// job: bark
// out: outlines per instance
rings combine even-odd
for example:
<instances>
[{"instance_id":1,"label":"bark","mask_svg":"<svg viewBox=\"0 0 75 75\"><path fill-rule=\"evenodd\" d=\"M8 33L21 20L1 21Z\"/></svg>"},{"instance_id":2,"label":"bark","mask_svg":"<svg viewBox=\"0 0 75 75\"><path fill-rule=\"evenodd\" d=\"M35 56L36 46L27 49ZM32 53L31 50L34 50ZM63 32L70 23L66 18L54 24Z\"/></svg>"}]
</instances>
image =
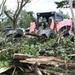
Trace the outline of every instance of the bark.
<instances>
[{"instance_id":1,"label":"bark","mask_svg":"<svg viewBox=\"0 0 75 75\"><path fill-rule=\"evenodd\" d=\"M75 16L73 10L72 4L72 0L69 0L69 3L71 12L74 25L74 32L75 30Z\"/></svg>"}]
</instances>

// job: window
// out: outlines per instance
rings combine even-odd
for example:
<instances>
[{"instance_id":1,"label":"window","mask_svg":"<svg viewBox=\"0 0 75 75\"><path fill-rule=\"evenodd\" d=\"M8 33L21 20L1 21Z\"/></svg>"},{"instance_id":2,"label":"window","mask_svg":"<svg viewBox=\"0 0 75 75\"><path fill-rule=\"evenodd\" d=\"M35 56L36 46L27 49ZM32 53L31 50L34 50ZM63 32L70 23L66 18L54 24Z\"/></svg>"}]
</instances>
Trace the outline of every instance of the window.
<instances>
[{"instance_id":1,"label":"window","mask_svg":"<svg viewBox=\"0 0 75 75\"><path fill-rule=\"evenodd\" d=\"M57 14L55 20L59 21L59 22L63 20L62 16L58 15Z\"/></svg>"}]
</instances>

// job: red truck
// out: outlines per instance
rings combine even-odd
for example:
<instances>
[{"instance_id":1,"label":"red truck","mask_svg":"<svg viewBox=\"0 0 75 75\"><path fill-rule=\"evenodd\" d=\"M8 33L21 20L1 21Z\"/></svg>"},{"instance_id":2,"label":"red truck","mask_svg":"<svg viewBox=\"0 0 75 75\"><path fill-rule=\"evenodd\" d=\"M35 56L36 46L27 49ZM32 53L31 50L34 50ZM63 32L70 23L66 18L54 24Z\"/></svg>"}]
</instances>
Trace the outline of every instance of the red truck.
<instances>
[{"instance_id":1,"label":"red truck","mask_svg":"<svg viewBox=\"0 0 75 75\"><path fill-rule=\"evenodd\" d=\"M30 25L29 31L30 32L26 33L23 28L21 28L13 30L6 30L4 34L4 37L6 37L12 34L12 37L22 37L24 34L25 33L28 35L42 36L44 36L48 38L52 35L50 34L53 34L59 32L63 32L63 35L67 35L67 34L71 33L72 29L72 20L70 19L63 19L63 15L60 13L59 13L52 11L53 12L49 12L37 13L37 17L36 22L31 22Z\"/></svg>"},{"instance_id":2,"label":"red truck","mask_svg":"<svg viewBox=\"0 0 75 75\"><path fill-rule=\"evenodd\" d=\"M36 22L31 22L30 24L30 28L29 33L33 34L37 34L39 36L43 36L43 35L49 38L51 34L59 32L64 32L62 33L66 35L67 32L70 33L71 33L72 29L72 20L70 19L63 19L63 15L60 13L59 13L52 11L53 12L49 12L37 13L37 18ZM49 23L49 20L51 20L51 23ZM64 33L65 31L66 33Z\"/></svg>"}]
</instances>

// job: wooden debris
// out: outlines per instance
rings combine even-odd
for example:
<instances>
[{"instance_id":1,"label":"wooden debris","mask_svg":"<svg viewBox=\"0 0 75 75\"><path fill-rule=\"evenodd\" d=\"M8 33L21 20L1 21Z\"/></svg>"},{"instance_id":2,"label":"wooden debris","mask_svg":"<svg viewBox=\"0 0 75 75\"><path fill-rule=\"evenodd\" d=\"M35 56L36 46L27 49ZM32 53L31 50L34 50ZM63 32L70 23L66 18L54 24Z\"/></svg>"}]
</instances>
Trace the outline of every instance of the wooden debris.
<instances>
[{"instance_id":1,"label":"wooden debris","mask_svg":"<svg viewBox=\"0 0 75 75\"><path fill-rule=\"evenodd\" d=\"M13 67L5 67L0 69L0 74L5 72L12 68Z\"/></svg>"},{"instance_id":2,"label":"wooden debris","mask_svg":"<svg viewBox=\"0 0 75 75\"><path fill-rule=\"evenodd\" d=\"M25 35L35 36L36 37L41 37L37 34L33 33L25 33Z\"/></svg>"},{"instance_id":3,"label":"wooden debris","mask_svg":"<svg viewBox=\"0 0 75 75\"><path fill-rule=\"evenodd\" d=\"M34 70L36 75L43 75L39 68L38 67L36 62L34 65Z\"/></svg>"},{"instance_id":4,"label":"wooden debris","mask_svg":"<svg viewBox=\"0 0 75 75\"><path fill-rule=\"evenodd\" d=\"M26 59L31 57L31 56L19 53L15 53L13 57L13 59L23 60L27 60Z\"/></svg>"},{"instance_id":5,"label":"wooden debris","mask_svg":"<svg viewBox=\"0 0 75 75\"><path fill-rule=\"evenodd\" d=\"M60 66L58 65L64 63L66 61L59 59L55 58L57 57L54 57L50 56L52 57L48 56L50 57L46 56L39 56L41 57L33 58L28 58L24 60L20 60L20 63L24 63L35 64L37 61L37 65L40 66L41 64L48 65L52 65L56 67Z\"/></svg>"},{"instance_id":6,"label":"wooden debris","mask_svg":"<svg viewBox=\"0 0 75 75\"><path fill-rule=\"evenodd\" d=\"M15 67L12 73L12 75L15 75L16 67Z\"/></svg>"},{"instance_id":7,"label":"wooden debris","mask_svg":"<svg viewBox=\"0 0 75 75\"><path fill-rule=\"evenodd\" d=\"M70 69L74 69L75 67L75 63L69 62L68 63L67 59L65 64L65 60L62 60L58 58L51 56L39 56L34 58L30 58L32 57L28 55L28 56L24 54L16 53L15 53L13 57L15 59L14 61L17 63L15 60L17 60L18 58L18 63L15 67L14 65L14 68L12 72L12 75L14 75L16 72L17 71L21 70L19 71L27 73L27 75L63 75L70 74L71 75L71 70L74 75L74 72ZM0 73L4 73L12 68L11 66L10 68L8 68L0 69ZM47 68L50 68L48 71ZM66 66L67 64L67 68ZM43 66L45 67L42 67Z\"/></svg>"},{"instance_id":8,"label":"wooden debris","mask_svg":"<svg viewBox=\"0 0 75 75\"><path fill-rule=\"evenodd\" d=\"M75 69L75 63L67 63L67 67L70 71L70 69ZM63 68L61 69L65 69L66 68L65 64L62 64L58 66L61 67Z\"/></svg>"},{"instance_id":9,"label":"wooden debris","mask_svg":"<svg viewBox=\"0 0 75 75\"><path fill-rule=\"evenodd\" d=\"M71 55L67 55L73 57L75 56L75 54L69 54Z\"/></svg>"},{"instance_id":10,"label":"wooden debris","mask_svg":"<svg viewBox=\"0 0 75 75\"><path fill-rule=\"evenodd\" d=\"M44 74L45 75L65 75L67 73L58 72L50 70L46 70L42 69L41 70Z\"/></svg>"}]
</instances>

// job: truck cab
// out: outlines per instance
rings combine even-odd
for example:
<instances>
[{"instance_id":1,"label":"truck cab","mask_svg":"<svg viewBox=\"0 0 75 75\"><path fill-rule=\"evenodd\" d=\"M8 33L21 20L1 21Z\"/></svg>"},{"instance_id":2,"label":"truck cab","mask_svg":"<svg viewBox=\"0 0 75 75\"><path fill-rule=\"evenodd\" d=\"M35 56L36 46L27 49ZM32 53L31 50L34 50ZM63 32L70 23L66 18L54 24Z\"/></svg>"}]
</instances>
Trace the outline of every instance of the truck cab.
<instances>
[{"instance_id":1,"label":"truck cab","mask_svg":"<svg viewBox=\"0 0 75 75\"><path fill-rule=\"evenodd\" d=\"M49 38L51 34L56 33L59 31L65 30L66 32L68 28L70 32L72 28L72 21L69 19L63 19L63 17L62 13L58 13L58 12L53 11L51 12L45 12L37 13L37 19L35 24L35 22L31 23L30 27L31 25L30 29L31 27L30 32L31 33L32 32L38 34L36 35L43 36L44 35ZM48 21L50 19L51 21L50 25Z\"/></svg>"},{"instance_id":2,"label":"truck cab","mask_svg":"<svg viewBox=\"0 0 75 75\"><path fill-rule=\"evenodd\" d=\"M48 24L48 19L51 18L52 20L53 23L54 21L54 27L55 25L55 21L58 21L59 22L63 20L63 15L60 13L59 13L52 11L53 12L49 12L37 13L37 19L36 24L36 28L39 29L40 25L39 27L40 23L39 25L40 21L41 18L42 20L41 22L44 23L44 20L43 19L45 19L45 24L47 22Z\"/></svg>"}]
</instances>

